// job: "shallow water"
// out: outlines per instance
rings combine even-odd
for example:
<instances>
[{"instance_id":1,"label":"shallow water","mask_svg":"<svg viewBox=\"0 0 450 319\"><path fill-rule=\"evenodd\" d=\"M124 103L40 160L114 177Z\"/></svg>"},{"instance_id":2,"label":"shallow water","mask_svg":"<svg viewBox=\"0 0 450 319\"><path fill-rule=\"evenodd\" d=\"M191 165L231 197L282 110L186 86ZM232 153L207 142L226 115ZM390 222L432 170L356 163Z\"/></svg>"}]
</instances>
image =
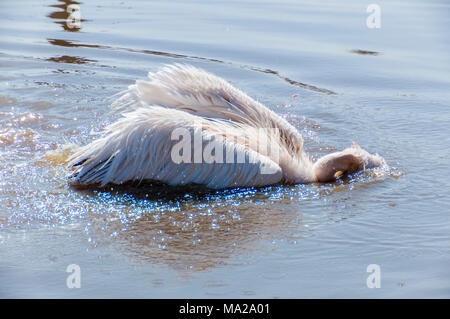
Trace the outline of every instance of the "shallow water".
<instances>
[{"instance_id":1,"label":"shallow water","mask_svg":"<svg viewBox=\"0 0 450 319\"><path fill-rule=\"evenodd\" d=\"M449 195L450 72L449 49L450 5L445 1L381 1L381 29L369 29L366 25L366 4L356 0L343 3L303 1L209 1L183 2L98 1L91 3L52 0L40 1L0 2L0 297L144 297L149 298L222 297L289 298L314 297L450 297L450 222ZM384 156L391 168L387 171L362 173L338 183L210 191L189 188L175 189L159 185L130 185L97 189L79 189L68 186L64 161L75 145L83 145L94 139L100 130L116 118L109 112L110 96L167 63L189 63L222 76L284 117L303 133L306 149L315 157L349 146L354 139L364 148ZM68 264L81 266L81 289L68 289L66 283ZM69 4L80 5L81 29L67 27L65 10ZM379 264L381 271L381 289L369 289L366 284L369 264Z\"/></svg>"}]
</instances>

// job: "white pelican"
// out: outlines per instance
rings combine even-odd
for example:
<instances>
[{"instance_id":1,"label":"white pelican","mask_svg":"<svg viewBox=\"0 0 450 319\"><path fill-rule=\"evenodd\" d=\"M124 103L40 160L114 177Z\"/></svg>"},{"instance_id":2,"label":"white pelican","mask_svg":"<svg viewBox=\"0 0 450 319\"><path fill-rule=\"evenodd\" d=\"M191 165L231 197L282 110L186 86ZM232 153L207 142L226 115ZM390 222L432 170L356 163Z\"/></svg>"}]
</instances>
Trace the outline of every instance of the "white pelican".
<instances>
[{"instance_id":1,"label":"white pelican","mask_svg":"<svg viewBox=\"0 0 450 319\"><path fill-rule=\"evenodd\" d=\"M109 183L120 184L129 181L152 180L174 185L200 184L214 189L244 186L263 186L275 184L292 184L334 181L344 174L351 174L364 169L385 165L383 157L370 154L356 144L342 151L326 155L315 162L304 152L302 135L288 122L223 79L205 71L191 66L177 64L164 67L156 73L149 73L150 81L137 80L134 85L129 86L112 105L112 109L122 114L121 118L107 127L102 137L79 149L70 158L69 167L74 170L69 177L70 182L76 184L94 184L103 186Z\"/></svg>"}]
</instances>

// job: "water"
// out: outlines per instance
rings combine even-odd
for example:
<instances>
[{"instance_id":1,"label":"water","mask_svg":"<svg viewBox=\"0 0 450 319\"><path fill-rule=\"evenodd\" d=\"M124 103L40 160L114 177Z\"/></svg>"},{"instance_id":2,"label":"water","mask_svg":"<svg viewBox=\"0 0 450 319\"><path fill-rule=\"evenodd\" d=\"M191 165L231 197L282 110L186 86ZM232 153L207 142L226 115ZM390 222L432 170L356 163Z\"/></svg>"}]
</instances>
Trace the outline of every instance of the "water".
<instances>
[{"instance_id":1,"label":"water","mask_svg":"<svg viewBox=\"0 0 450 319\"><path fill-rule=\"evenodd\" d=\"M50 0L1 1L0 5L0 297L56 297L237 298L364 297L450 297L450 223L448 166L450 122L449 4L445 1L381 1L381 29L370 29L366 27L367 4L356 0L342 3L298 1L169 1L98 1L94 3ZM289 120L304 136L306 149L315 157L349 146L353 139L368 151L380 153L392 167L388 172L360 174L340 183L211 191L169 188L159 185L132 186L82 190L68 186L64 161L75 145L84 145L116 117L109 113L110 96L167 63L188 63L218 74ZM381 289L367 289L367 267L370 263L381 266ZM67 27L65 10L69 4L78 4L81 12L81 29ZM68 289L66 267L76 263L81 269L81 289Z\"/></svg>"}]
</instances>

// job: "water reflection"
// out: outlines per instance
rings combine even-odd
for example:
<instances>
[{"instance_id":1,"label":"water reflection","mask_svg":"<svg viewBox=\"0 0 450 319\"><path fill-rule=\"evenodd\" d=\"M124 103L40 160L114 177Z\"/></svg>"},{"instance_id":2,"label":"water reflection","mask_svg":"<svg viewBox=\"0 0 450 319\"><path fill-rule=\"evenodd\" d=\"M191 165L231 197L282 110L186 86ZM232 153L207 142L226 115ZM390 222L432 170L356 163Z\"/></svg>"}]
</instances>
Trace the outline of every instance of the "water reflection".
<instances>
[{"instance_id":1,"label":"water reflection","mask_svg":"<svg viewBox=\"0 0 450 319\"><path fill-rule=\"evenodd\" d=\"M198 56L178 54L174 53L151 50L142 50L120 47L114 47L106 45L99 45L79 43L72 41L60 39L52 39L50 38L46 40L53 45L67 47L77 47L94 48L108 50L121 50L135 53L139 53L181 59L206 61L216 63L226 64L236 66L240 68L267 74L273 75L292 85L316 92L330 95L337 94L329 89L321 88L316 86L291 79L282 75L277 71L271 69L248 65L208 58Z\"/></svg>"},{"instance_id":2,"label":"water reflection","mask_svg":"<svg viewBox=\"0 0 450 319\"><path fill-rule=\"evenodd\" d=\"M258 250L268 250L267 244L275 238L290 238L296 241L300 241L311 228L304 224L301 208L311 209L311 205L318 208L321 204L320 198L334 196L333 201L339 201L342 196L347 197L350 190L362 189L373 183L378 183L392 174L388 168L384 170L368 170L329 184L300 185L292 186L272 186L260 188L242 188L223 190L213 190L198 186L171 187L158 183L128 183L120 186L112 185L100 189L90 188L73 188L82 197L83 205L89 206L87 233L91 242L101 244L113 242L116 249L139 260L170 267L179 270L200 271L227 264L229 259L235 260L239 256Z\"/></svg>"},{"instance_id":3,"label":"water reflection","mask_svg":"<svg viewBox=\"0 0 450 319\"><path fill-rule=\"evenodd\" d=\"M60 63L83 64L94 62L97 62L97 60L94 60L80 57L63 55L63 56L52 57L45 60Z\"/></svg>"},{"instance_id":4,"label":"water reflection","mask_svg":"<svg viewBox=\"0 0 450 319\"><path fill-rule=\"evenodd\" d=\"M120 187L104 188L100 190L86 189L77 190L89 198L86 202L92 207L87 231L92 242L100 244L114 240L114 246L120 251L143 261L166 266L179 270L200 271L223 264L232 256L256 250L263 240L292 231L301 232L302 220L297 205L291 204L317 195L317 188L310 185L287 188L274 186L259 189L251 188L215 191L200 187L169 187L157 184L134 185L129 184ZM107 214L94 212L94 208L109 207Z\"/></svg>"},{"instance_id":5,"label":"water reflection","mask_svg":"<svg viewBox=\"0 0 450 319\"><path fill-rule=\"evenodd\" d=\"M88 21L84 19L81 19L79 14L81 2L68 0L58 0L59 4L49 5L49 7L60 9L60 11L54 11L47 15L50 18L55 19L54 23L62 26L65 31L73 32L77 32L81 30L81 22ZM98 62L94 60L81 57L75 56L61 55L63 56L59 56L51 57L45 60L60 63L85 64L91 62ZM64 46L64 44L56 40L56 42L51 44ZM69 18L75 18L79 20L73 20Z\"/></svg>"},{"instance_id":6,"label":"water reflection","mask_svg":"<svg viewBox=\"0 0 450 319\"><path fill-rule=\"evenodd\" d=\"M358 49L356 51L356 49L354 50L350 50L350 52L355 54L362 55L370 55L375 56L380 55L380 53L375 51L362 50Z\"/></svg>"}]
</instances>

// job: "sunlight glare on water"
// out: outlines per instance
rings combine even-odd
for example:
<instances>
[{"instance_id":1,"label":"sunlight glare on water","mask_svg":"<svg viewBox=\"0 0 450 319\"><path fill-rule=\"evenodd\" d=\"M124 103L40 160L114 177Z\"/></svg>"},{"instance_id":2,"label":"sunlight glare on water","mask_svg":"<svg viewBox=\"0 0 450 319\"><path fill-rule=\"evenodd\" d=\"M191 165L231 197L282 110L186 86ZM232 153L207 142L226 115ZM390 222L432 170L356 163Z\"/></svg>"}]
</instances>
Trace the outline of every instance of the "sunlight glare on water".
<instances>
[{"instance_id":1,"label":"sunlight glare on water","mask_svg":"<svg viewBox=\"0 0 450 319\"><path fill-rule=\"evenodd\" d=\"M383 10L383 25L378 31L366 28L366 6L357 1L315 3L307 1L181 2L97 1L93 3L51 0L2 2L0 8L0 297L132 297L165 298L206 297L449 297L448 267L450 242L448 161L449 154L449 43L445 33L449 26L448 5L445 1L379 2ZM199 187L169 187L156 183L109 185L102 188L74 187L67 184L67 159L74 150L98 137L103 128L118 118L108 110L113 95L167 63L188 63L218 74L286 119L303 134L306 149L314 159L357 142L365 149L384 156L389 166L348 176L334 183L221 190L209 190ZM75 263L83 269L83 289L71 291L65 286L66 266ZM365 287L368 264L379 264L383 272L383 291ZM68 28L66 7L78 4L81 14L80 28Z\"/></svg>"}]
</instances>

